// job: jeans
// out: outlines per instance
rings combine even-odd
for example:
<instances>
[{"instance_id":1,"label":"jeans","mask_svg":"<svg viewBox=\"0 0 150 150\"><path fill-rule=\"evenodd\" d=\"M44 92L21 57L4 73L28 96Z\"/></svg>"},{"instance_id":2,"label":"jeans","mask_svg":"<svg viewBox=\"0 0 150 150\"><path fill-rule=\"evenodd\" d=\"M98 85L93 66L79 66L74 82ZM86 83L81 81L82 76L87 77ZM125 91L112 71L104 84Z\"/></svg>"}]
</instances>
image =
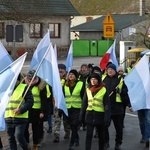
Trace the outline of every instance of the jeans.
<instances>
[{"instance_id":1,"label":"jeans","mask_svg":"<svg viewBox=\"0 0 150 150\"><path fill-rule=\"evenodd\" d=\"M24 136L25 126L26 128L26 123L17 124L13 123L6 123L8 138L9 143L10 147L11 150L17 150L17 147L16 138L23 150L28 150L27 145L27 143Z\"/></svg>"},{"instance_id":2,"label":"jeans","mask_svg":"<svg viewBox=\"0 0 150 150\"><path fill-rule=\"evenodd\" d=\"M142 136L142 138L146 141L148 141L150 137L150 109L143 109L136 111L138 112L139 124Z\"/></svg>"}]
</instances>

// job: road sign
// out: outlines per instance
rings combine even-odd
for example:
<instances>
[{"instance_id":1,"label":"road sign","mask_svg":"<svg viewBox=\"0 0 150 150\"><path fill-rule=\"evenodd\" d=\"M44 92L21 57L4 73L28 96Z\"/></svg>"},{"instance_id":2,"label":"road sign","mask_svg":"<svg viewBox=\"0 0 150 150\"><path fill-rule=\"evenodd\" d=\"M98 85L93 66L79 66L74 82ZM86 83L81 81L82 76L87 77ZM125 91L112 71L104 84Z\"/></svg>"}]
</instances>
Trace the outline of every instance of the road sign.
<instances>
[{"instance_id":1,"label":"road sign","mask_svg":"<svg viewBox=\"0 0 150 150\"><path fill-rule=\"evenodd\" d=\"M103 22L103 36L106 38L113 38L114 36L114 21L111 15L108 13Z\"/></svg>"}]
</instances>

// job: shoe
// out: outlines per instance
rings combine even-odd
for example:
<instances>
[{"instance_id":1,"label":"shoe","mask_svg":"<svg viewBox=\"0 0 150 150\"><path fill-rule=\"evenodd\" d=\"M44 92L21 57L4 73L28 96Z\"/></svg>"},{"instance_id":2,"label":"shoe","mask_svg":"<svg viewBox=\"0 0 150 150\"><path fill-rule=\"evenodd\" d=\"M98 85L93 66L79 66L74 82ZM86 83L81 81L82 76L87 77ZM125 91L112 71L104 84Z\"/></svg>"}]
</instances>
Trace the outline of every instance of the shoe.
<instances>
[{"instance_id":1,"label":"shoe","mask_svg":"<svg viewBox=\"0 0 150 150\"><path fill-rule=\"evenodd\" d=\"M145 143L144 139L142 138L140 141L140 143Z\"/></svg>"},{"instance_id":2,"label":"shoe","mask_svg":"<svg viewBox=\"0 0 150 150\"><path fill-rule=\"evenodd\" d=\"M42 144L40 143L39 142L38 147L42 147Z\"/></svg>"},{"instance_id":3,"label":"shoe","mask_svg":"<svg viewBox=\"0 0 150 150\"><path fill-rule=\"evenodd\" d=\"M59 138L60 137L56 136L53 141L54 143L58 143L59 142Z\"/></svg>"},{"instance_id":4,"label":"shoe","mask_svg":"<svg viewBox=\"0 0 150 150\"><path fill-rule=\"evenodd\" d=\"M149 141L146 141L145 144L146 148L149 148Z\"/></svg>"},{"instance_id":5,"label":"shoe","mask_svg":"<svg viewBox=\"0 0 150 150\"><path fill-rule=\"evenodd\" d=\"M52 133L52 127L48 127L50 128L47 130L47 133Z\"/></svg>"},{"instance_id":6,"label":"shoe","mask_svg":"<svg viewBox=\"0 0 150 150\"><path fill-rule=\"evenodd\" d=\"M104 150L106 150L110 147L109 144L110 143L105 143L104 146Z\"/></svg>"},{"instance_id":7,"label":"shoe","mask_svg":"<svg viewBox=\"0 0 150 150\"><path fill-rule=\"evenodd\" d=\"M117 150L121 150L121 145L120 144L116 144L114 149Z\"/></svg>"},{"instance_id":8,"label":"shoe","mask_svg":"<svg viewBox=\"0 0 150 150\"><path fill-rule=\"evenodd\" d=\"M75 146L79 146L79 138L78 138L76 139L75 140Z\"/></svg>"},{"instance_id":9,"label":"shoe","mask_svg":"<svg viewBox=\"0 0 150 150\"><path fill-rule=\"evenodd\" d=\"M64 139L69 139L70 137L70 136L67 132L64 136Z\"/></svg>"},{"instance_id":10,"label":"shoe","mask_svg":"<svg viewBox=\"0 0 150 150\"><path fill-rule=\"evenodd\" d=\"M69 149L67 150L74 150L74 144L70 144Z\"/></svg>"}]
</instances>

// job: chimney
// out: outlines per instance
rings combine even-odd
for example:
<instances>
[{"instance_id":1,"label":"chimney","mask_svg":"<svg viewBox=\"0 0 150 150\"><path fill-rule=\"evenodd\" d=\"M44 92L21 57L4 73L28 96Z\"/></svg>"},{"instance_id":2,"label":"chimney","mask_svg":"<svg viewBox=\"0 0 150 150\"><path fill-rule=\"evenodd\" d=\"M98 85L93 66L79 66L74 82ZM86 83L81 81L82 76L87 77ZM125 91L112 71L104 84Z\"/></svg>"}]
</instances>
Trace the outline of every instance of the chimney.
<instances>
[{"instance_id":1,"label":"chimney","mask_svg":"<svg viewBox=\"0 0 150 150\"><path fill-rule=\"evenodd\" d=\"M140 0L140 7L138 8L140 8L139 12L140 16L143 16L145 13L145 0Z\"/></svg>"}]
</instances>

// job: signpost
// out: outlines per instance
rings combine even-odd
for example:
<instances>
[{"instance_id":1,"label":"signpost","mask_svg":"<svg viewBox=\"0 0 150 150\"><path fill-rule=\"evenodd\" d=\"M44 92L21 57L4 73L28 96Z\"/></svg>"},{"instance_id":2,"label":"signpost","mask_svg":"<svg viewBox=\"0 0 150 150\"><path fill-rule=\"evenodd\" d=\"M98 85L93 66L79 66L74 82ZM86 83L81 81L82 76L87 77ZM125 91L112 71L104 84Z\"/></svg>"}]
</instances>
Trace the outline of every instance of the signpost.
<instances>
[{"instance_id":1,"label":"signpost","mask_svg":"<svg viewBox=\"0 0 150 150\"><path fill-rule=\"evenodd\" d=\"M103 22L103 36L106 38L114 38L114 21L111 15L108 13Z\"/></svg>"}]
</instances>

